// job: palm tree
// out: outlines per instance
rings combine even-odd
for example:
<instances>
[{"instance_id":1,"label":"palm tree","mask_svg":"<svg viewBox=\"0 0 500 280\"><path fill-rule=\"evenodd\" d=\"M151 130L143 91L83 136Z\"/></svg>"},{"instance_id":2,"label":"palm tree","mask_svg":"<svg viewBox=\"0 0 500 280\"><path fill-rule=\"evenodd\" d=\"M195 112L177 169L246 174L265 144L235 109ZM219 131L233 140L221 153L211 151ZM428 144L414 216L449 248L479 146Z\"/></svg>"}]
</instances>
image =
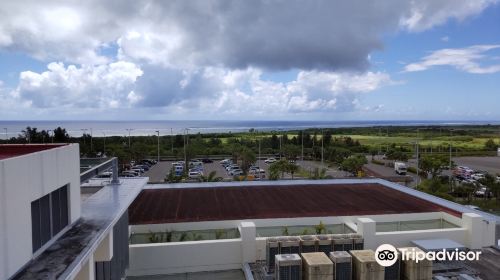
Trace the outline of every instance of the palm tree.
<instances>
[{"instance_id":1,"label":"palm tree","mask_svg":"<svg viewBox=\"0 0 500 280\"><path fill-rule=\"evenodd\" d=\"M221 177L217 177L217 175L216 171L211 171L207 177L203 176L202 177L202 181L207 182L218 182L223 180L223 178Z\"/></svg>"}]
</instances>

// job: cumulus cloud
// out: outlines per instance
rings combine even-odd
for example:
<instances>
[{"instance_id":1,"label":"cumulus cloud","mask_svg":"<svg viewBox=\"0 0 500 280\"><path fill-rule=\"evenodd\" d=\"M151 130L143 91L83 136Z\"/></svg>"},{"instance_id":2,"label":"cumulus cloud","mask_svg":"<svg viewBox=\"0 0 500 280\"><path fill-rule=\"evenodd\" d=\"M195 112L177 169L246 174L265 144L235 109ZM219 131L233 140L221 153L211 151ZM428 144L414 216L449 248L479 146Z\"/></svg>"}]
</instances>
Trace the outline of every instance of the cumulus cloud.
<instances>
[{"instance_id":1,"label":"cumulus cloud","mask_svg":"<svg viewBox=\"0 0 500 280\"><path fill-rule=\"evenodd\" d=\"M15 96L28 101L34 107L46 108L57 107L89 108L108 107L116 107L125 105L138 100L133 91L137 78L143 74L142 70L136 65L132 63L119 61L119 62L96 66L86 65L79 67L72 65L66 66L62 63L49 63L47 72L37 73L30 71L25 71L20 74L20 81L18 86L14 91Z\"/></svg>"},{"instance_id":2,"label":"cumulus cloud","mask_svg":"<svg viewBox=\"0 0 500 280\"><path fill-rule=\"evenodd\" d=\"M18 87L8 93L10 98L33 108L127 108L167 108L172 112L198 111L230 113L248 112L253 114L319 112L340 112L364 109L377 110L378 107L363 107L358 99L361 95L394 83L387 73L369 71L371 52L383 48L383 34L399 32L419 32L453 19L461 20L479 13L497 0L455 0L319 1L244 0L166 1L147 0L143 1L124 0L52 1L19 0L2 2L0 6L0 50L21 52L49 64L47 71L39 73L27 70L20 74ZM469 53L469 58L454 67L473 72L494 72L496 68L474 65L481 57L481 52ZM279 82L262 79L262 72L284 71L298 71L297 77L291 82ZM407 66L407 71L415 71L436 65L426 61Z\"/></svg>"},{"instance_id":3,"label":"cumulus cloud","mask_svg":"<svg viewBox=\"0 0 500 280\"><path fill-rule=\"evenodd\" d=\"M475 74L487 74L500 72L500 64L482 66L480 62L489 58L484 52L500 48L500 45L476 45L465 48L455 49L443 49L432 52L430 55L423 57L420 62L412 63L405 66L405 71L410 72L423 71L436 66L450 66L462 71Z\"/></svg>"},{"instance_id":4,"label":"cumulus cloud","mask_svg":"<svg viewBox=\"0 0 500 280\"><path fill-rule=\"evenodd\" d=\"M482 12L484 9L493 4L498 3L498 0L436 0L426 1L412 0L406 16L402 17L400 23L405 29L412 31L422 31L444 23L450 19L454 19L461 21L469 17L474 16Z\"/></svg>"},{"instance_id":5,"label":"cumulus cloud","mask_svg":"<svg viewBox=\"0 0 500 280\"><path fill-rule=\"evenodd\" d=\"M346 1L271 1L217 0L195 1L101 1L97 0L81 1L48 1L21 0L17 1L4 1L0 7L0 48L25 52L44 61L58 60L72 63L93 64L105 64L110 58L102 54L102 49L118 41L121 57L165 65L207 65L216 67L245 68L249 66L270 69L364 69L368 65L367 56L374 50L382 48L381 34L396 31L400 28L416 31L428 29L451 18L462 19L479 13L497 0L438 0L416 1L407 0L369 1L360 0Z\"/></svg>"}]
</instances>

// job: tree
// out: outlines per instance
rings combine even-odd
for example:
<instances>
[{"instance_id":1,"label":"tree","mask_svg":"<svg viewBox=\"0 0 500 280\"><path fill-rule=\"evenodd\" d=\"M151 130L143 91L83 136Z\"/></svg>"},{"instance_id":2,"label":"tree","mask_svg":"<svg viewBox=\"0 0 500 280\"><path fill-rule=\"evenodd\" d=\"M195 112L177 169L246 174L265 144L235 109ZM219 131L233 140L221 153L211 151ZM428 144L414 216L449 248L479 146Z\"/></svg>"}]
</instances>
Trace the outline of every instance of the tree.
<instances>
[{"instance_id":1,"label":"tree","mask_svg":"<svg viewBox=\"0 0 500 280\"><path fill-rule=\"evenodd\" d=\"M341 167L342 169L355 175L357 172L362 170L363 165L367 163L367 160L365 156L361 155L357 155L348 158L343 161L342 160Z\"/></svg>"},{"instance_id":2,"label":"tree","mask_svg":"<svg viewBox=\"0 0 500 280\"><path fill-rule=\"evenodd\" d=\"M256 156L254 152L250 149L246 147L242 147L239 152L239 157L241 158L242 164L242 170L246 173L252 164L255 163L256 159Z\"/></svg>"},{"instance_id":3,"label":"tree","mask_svg":"<svg viewBox=\"0 0 500 280\"><path fill-rule=\"evenodd\" d=\"M372 161L374 160L375 155L378 155L378 149L376 148L372 148L374 147L370 148L370 153Z\"/></svg>"},{"instance_id":4,"label":"tree","mask_svg":"<svg viewBox=\"0 0 500 280\"><path fill-rule=\"evenodd\" d=\"M284 156L288 159L296 159L300 153L301 152L299 147L294 145L286 144L288 145L283 146L283 150Z\"/></svg>"},{"instance_id":5,"label":"tree","mask_svg":"<svg viewBox=\"0 0 500 280\"><path fill-rule=\"evenodd\" d=\"M408 161L408 155L405 153L403 151L394 149L390 149L386 154L386 157L391 160L402 161Z\"/></svg>"},{"instance_id":6,"label":"tree","mask_svg":"<svg viewBox=\"0 0 500 280\"><path fill-rule=\"evenodd\" d=\"M432 178L433 178L441 173L444 168L449 164L449 159L447 156L441 155L427 155L420 158L420 162L419 166L421 170L432 176Z\"/></svg>"},{"instance_id":7,"label":"tree","mask_svg":"<svg viewBox=\"0 0 500 280\"><path fill-rule=\"evenodd\" d=\"M53 138L54 142L59 143L63 143L68 142L70 138L68 133L67 133L66 129L59 127L57 127L57 128L53 130Z\"/></svg>"},{"instance_id":8,"label":"tree","mask_svg":"<svg viewBox=\"0 0 500 280\"><path fill-rule=\"evenodd\" d=\"M287 172L291 174L291 175L293 181L294 175L295 173L299 171L299 166L293 163L288 162L286 166L286 168Z\"/></svg>"},{"instance_id":9,"label":"tree","mask_svg":"<svg viewBox=\"0 0 500 280\"><path fill-rule=\"evenodd\" d=\"M486 141L484 145L486 150L493 151L497 150L498 146L494 141L493 139L490 139Z\"/></svg>"},{"instance_id":10,"label":"tree","mask_svg":"<svg viewBox=\"0 0 500 280\"><path fill-rule=\"evenodd\" d=\"M202 181L207 182L219 182L223 180L223 178L222 177L218 177L216 171L211 171L208 176L202 176Z\"/></svg>"}]
</instances>

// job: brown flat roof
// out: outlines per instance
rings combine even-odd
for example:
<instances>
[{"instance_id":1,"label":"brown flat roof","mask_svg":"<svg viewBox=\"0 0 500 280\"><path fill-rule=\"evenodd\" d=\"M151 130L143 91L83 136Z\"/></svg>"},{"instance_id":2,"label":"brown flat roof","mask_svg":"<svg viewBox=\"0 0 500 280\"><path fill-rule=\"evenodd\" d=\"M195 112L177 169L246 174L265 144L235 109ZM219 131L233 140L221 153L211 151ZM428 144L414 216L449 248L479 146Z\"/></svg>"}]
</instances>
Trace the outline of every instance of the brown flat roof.
<instances>
[{"instance_id":1,"label":"brown flat roof","mask_svg":"<svg viewBox=\"0 0 500 280\"><path fill-rule=\"evenodd\" d=\"M0 160L24 155L50 149L55 148L66 145L67 144L0 144Z\"/></svg>"},{"instance_id":2,"label":"brown flat roof","mask_svg":"<svg viewBox=\"0 0 500 280\"><path fill-rule=\"evenodd\" d=\"M379 184L359 184L298 185L282 186L274 185L260 186L214 187L188 188L156 189L143 190L129 208L130 224L149 224L226 220L281 218L335 216L352 216L386 214L436 212L443 211L458 216L462 216L459 212L410 195Z\"/></svg>"}]
</instances>

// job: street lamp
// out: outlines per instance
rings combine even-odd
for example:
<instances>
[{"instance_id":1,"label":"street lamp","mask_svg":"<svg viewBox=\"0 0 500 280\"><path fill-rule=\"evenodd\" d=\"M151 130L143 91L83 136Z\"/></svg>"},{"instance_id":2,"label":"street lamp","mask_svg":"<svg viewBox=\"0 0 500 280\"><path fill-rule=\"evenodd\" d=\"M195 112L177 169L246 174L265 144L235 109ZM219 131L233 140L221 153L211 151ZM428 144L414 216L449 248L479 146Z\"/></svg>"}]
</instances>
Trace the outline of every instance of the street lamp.
<instances>
[{"instance_id":1,"label":"street lamp","mask_svg":"<svg viewBox=\"0 0 500 280\"><path fill-rule=\"evenodd\" d=\"M128 131L128 138L129 142L128 140L129 144L128 142L129 150L131 146L130 134L133 129L129 128L127 128L126 131Z\"/></svg>"},{"instance_id":2,"label":"street lamp","mask_svg":"<svg viewBox=\"0 0 500 280\"><path fill-rule=\"evenodd\" d=\"M86 131L89 129L83 128L85 129L81 129L83 133L82 135L84 143L84 147L86 144L85 137Z\"/></svg>"},{"instance_id":3,"label":"street lamp","mask_svg":"<svg viewBox=\"0 0 500 280\"><path fill-rule=\"evenodd\" d=\"M420 182L419 162L419 128L417 128L417 133L416 146L416 150L417 164L416 162L417 181L418 182L416 184L417 188Z\"/></svg>"},{"instance_id":4,"label":"street lamp","mask_svg":"<svg viewBox=\"0 0 500 280\"><path fill-rule=\"evenodd\" d=\"M170 141L171 139L171 151L173 157L174 149L174 144L173 146L174 140L173 130L174 129L170 128L171 132L170 135L171 133Z\"/></svg>"},{"instance_id":5,"label":"street lamp","mask_svg":"<svg viewBox=\"0 0 500 280\"><path fill-rule=\"evenodd\" d=\"M157 134L157 138L158 136L157 141L157 162L161 161L160 160L160 134L159 130L156 130Z\"/></svg>"},{"instance_id":6,"label":"street lamp","mask_svg":"<svg viewBox=\"0 0 500 280\"><path fill-rule=\"evenodd\" d=\"M321 141L321 163L323 169L324 166L324 136L323 129L321 129L322 136Z\"/></svg>"},{"instance_id":7,"label":"street lamp","mask_svg":"<svg viewBox=\"0 0 500 280\"><path fill-rule=\"evenodd\" d=\"M303 165L304 157L304 131L302 131L301 134L301 161Z\"/></svg>"},{"instance_id":8,"label":"street lamp","mask_svg":"<svg viewBox=\"0 0 500 280\"><path fill-rule=\"evenodd\" d=\"M90 130L90 149L92 153L93 149L93 141L92 136L93 138L93 131L91 127Z\"/></svg>"},{"instance_id":9,"label":"street lamp","mask_svg":"<svg viewBox=\"0 0 500 280\"><path fill-rule=\"evenodd\" d=\"M106 135L104 131L102 133L104 137L103 140L103 154L105 157L106 151Z\"/></svg>"}]
</instances>

